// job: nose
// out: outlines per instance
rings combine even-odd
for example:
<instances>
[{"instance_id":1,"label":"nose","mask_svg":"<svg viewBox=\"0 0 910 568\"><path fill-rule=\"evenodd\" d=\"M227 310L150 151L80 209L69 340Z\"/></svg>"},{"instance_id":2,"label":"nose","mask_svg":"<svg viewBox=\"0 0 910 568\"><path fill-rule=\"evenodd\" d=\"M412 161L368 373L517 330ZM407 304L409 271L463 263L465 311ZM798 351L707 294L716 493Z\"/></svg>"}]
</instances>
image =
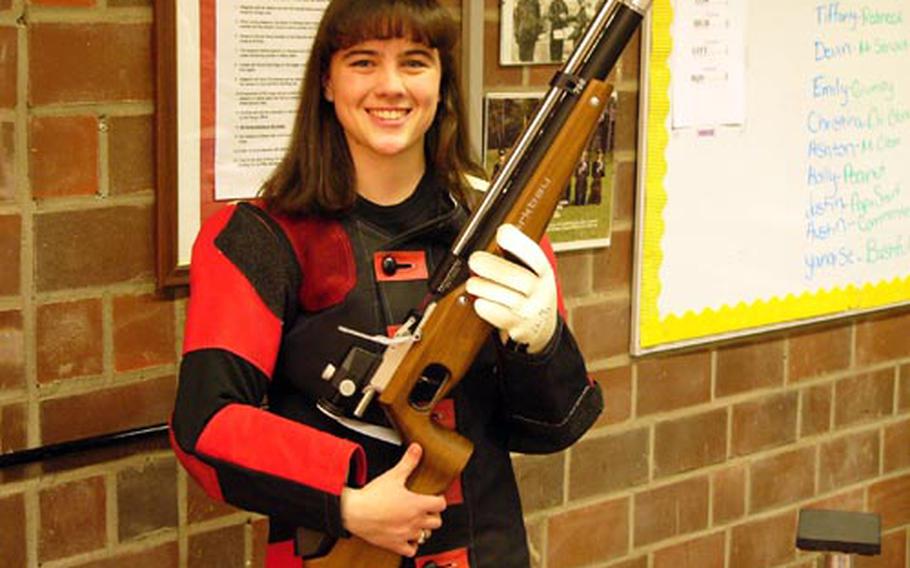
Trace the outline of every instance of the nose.
<instances>
[{"instance_id":1,"label":"nose","mask_svg":"<svg viewBox=\"0 0 910 568\"><path fill-rule=\"evenodd\" d=\"M404 78L400 70L396 65L383 65L378 81L377 88L377 94L388 95L398 95L404 91Z\"/></svg>"}]
</instances>

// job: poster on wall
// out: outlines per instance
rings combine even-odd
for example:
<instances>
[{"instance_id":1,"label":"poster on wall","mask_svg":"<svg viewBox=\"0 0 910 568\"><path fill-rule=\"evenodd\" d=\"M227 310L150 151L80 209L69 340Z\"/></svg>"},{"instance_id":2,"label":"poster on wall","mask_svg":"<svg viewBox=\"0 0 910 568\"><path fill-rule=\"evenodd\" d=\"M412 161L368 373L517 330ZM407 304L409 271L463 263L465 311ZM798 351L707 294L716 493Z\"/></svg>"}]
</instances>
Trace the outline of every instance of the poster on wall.
<instances>
[{"instance_id":1,"label":"poster on wall","mask_svg":"<svg viewBox=\"0 0 910 568\"><path fill-rule=\"evenodd\" d=\"M203 220L233 200L252 198L283 155L293 127L300 86L316 31L329 0L269 0L176 2L156 1L160 24L157 31L159 108L158 176L159 180L159 256L158 260L159 286L185 283L192 244Z\"/></svg>"},{"instance_id":2,"label":"poster on wall","mask_svg":"<svg viewBox=\"0 0 910 568\"><path fill-rule=\"evenodd\" d=\"M574 173L566 187L547 232L555 250L560 251L609 246L613 212L613 178L614 164L613 155L616 109L616 99L614 95L607 106L594 133L574 169ZM508 151L528 122L543 96L544 92L493 92L486 95L484 103L484 125L483 148L484 166L492 178L505 161Z\"/></svg>"},{"instance_id":3,"label":"poster on wall","mask_svg":"<svg viewBox=\"0 0 910 568\"><path fill-rule=\"evenodd\" d=\"M602 4L604 0L502 0L500 18L500 63L504 65L559 64L567 59L590 21Z\"/></svg>"}]
</instances>

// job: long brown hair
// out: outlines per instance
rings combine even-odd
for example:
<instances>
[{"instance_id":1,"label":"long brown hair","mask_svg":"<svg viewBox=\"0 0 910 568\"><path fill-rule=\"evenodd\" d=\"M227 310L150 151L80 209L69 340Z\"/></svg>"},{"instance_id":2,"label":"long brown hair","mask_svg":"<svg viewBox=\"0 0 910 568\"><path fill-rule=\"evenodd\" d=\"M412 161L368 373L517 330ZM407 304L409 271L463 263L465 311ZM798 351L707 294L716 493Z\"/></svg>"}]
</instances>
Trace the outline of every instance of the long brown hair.
<instances>
[{"instance_id":1,"label":"long brown hair","mask_svg":"<svg viewBox=\"0 0 910 568\"><path fill-rule=\"evenodd\" d=\"M289 215L310 214L333 215L349 210L356 198L354 166L343 131L331 103L323 96L323 85L332 56L335 52L372 39L406 38L438 50L441 64L440 104L424 143L427 163L455 198L465 204L469 202L470 191L463 174L483 176L483 171L471 156L468 142L465 106L455 54L459 28L444 7L435 0L332 0L325 12L316 35L304 77L291 141L282 160L260 190L260 196L270 210Z\"/></svg>"}]
</instances>

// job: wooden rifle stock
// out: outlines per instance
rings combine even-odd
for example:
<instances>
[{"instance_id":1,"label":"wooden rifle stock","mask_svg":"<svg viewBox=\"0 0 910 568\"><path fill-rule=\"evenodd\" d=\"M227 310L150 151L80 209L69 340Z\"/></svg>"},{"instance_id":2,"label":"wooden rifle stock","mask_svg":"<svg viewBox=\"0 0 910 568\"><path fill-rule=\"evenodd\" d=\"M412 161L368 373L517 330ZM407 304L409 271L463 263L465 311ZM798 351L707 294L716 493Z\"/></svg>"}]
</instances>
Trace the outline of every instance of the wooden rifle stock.
<instances>
[{"instance_id":1,"label":"wooden rifle stock","mask_svg":"<svg viewBox=\"0 0 910 568\"><path fill-rule=\"evenodd\" d=\"M413 491L425 494L441 494L457 479L472 454L472 444L460 435L434 423L431 409L459 383L493 328L477 316L462 283L443 296L425 322L420 339L413 344L378 400L406 443L417 442L423 447L423 458L406 485ZM590 80L564 126L546 152L527 183L521 188L516 203L506 215L504 222L516 225L526 234L537 241L541 238L572 175L576 164L597 125L612 90L604 81ZM306 561L306 568L398 568L401 556L355 537L338 540L326 556ZM429 404L416 408L410 402L411 393L428 367L447 370L447 377ZM491 252L499 252L494 241L484 247Z\"/></svg>"}]
</instances>

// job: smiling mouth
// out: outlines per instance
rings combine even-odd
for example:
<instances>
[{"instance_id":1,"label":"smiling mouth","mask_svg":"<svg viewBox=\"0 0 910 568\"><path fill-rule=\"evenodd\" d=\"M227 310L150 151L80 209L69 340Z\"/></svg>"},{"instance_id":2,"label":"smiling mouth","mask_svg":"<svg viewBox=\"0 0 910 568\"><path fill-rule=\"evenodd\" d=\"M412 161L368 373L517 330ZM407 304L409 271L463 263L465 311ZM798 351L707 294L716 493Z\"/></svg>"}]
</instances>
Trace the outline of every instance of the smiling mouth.
<instances>
[{"instance_id":1,"label":"smiling mouth","mask_svg":"<svg viewBox=\"0 0 910 568\"><path fill-rule=\"evenodd\" d=\"M383 120L397 120L406 116L410 111L407 109L373 109L368 111L370 115Z\"/></svg>"}]
</instances>

